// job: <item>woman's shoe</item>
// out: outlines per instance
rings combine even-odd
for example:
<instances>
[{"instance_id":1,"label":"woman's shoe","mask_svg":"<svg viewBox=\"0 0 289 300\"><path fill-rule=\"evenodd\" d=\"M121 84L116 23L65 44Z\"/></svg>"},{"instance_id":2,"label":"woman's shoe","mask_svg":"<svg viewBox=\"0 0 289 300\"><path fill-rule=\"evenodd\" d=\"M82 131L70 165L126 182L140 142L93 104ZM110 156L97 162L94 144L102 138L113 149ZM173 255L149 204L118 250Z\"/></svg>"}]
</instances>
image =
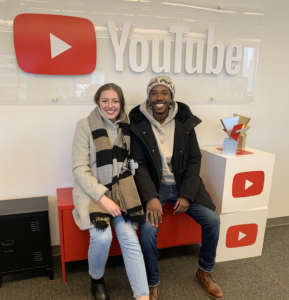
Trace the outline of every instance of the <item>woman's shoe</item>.
<instances>
[{"instance_id":1,"label":"woman's shoe","mask_svg":"<svg viewBox=\"0 0 289 300\"><path fill-rule=\"evenodd\" d=\"M110 299L107 293L104 282L103 277L99 279L95 279L91 278L91 293L95 300L110 300Z\"/></svg>"}]
</instances>

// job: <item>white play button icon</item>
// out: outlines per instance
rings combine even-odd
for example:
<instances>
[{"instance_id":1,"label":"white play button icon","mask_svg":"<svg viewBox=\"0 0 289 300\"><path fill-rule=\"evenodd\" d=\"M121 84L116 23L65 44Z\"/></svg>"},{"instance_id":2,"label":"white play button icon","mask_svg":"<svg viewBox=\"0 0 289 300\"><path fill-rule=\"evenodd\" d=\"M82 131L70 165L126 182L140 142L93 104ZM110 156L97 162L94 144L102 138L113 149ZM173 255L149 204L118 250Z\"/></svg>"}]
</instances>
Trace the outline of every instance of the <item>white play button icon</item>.
<instances>
[{"instance_id":1,"label":"white play button icon","mask_svg":"<svg viewBox=\"0 0 289 300\"><path fill-rule=\"evenodd\" d=\"M238 241L239 241L245 237L247 236L247 235L241 232L239 232Z\"/></svg>"},{"instance_id":2,"label":"white play button icon","mask_svg":"<svg viewBox=\"0 0 289 300\"><path fill-rule=\"evenodd\" d=\"M52 59L62 53L66 51L72 47L66 43L52 34L50 32L50 36L51 52L51 57Z\"/></svg>"},{"instance_id":3,"label":"white play button icon","mask_svg":"<svg viewBox=\"0 0 289 300\"><path fill-rule=\"evenodd\" d=\"M245 182L245 190L247 190L251 185L252 187L253 183L247 180Z\"/></svg>"}]
</instances>

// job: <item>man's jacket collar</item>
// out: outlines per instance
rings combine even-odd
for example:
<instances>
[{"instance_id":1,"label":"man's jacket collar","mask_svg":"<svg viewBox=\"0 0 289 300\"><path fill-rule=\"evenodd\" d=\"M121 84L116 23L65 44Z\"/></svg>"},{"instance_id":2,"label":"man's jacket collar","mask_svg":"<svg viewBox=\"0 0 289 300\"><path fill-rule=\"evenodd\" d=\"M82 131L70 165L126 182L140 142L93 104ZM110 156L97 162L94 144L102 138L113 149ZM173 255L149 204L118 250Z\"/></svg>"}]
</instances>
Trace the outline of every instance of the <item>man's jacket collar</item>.
<instances>
[{"instance_id":1,"label":"man's jacket collar","mask_svg":"<svg viewBox=\"0 0 289 300\"><path fill-rule=\"evenodd\" d=\"M190 109L186 104L180 102L176 102L178 103L178 111L175 117L176 120L181 123L186 126L188 130L190 130L198 125L201 121L197 116L193 115ZM131 123L133 123L136 125L140 125L143 121L148 119L141 113L141 112L139 108L140 107L139 105L134 108L131 111L129 115Z\"/></svg>"}]
</instances>

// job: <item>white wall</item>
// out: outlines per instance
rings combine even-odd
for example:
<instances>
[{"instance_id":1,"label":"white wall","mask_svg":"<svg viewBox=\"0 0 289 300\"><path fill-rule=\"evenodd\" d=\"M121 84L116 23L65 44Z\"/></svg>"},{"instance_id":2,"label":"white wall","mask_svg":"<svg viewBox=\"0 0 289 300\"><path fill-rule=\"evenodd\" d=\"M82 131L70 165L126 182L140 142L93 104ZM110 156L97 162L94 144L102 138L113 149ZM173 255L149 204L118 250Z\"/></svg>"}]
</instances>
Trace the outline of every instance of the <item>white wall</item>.
<instances>
[{"instance_id":1,"label":"white wall","mask_svg":"<svg viewBox=\"0 0 289 300\"><path fill-rule=\"evenodd\" d=\"M62 105L58 106L46 105L1 105L0 110L0 200L8 199L47 195L49 196L49 207L52 245L59 245L58 220L57 210L56 189L62 187L70 187L73 183L73 178L71 172L71 144L75 126L78 119L87 116L92 109L94 105ZM249 105L197 105L191 106L193 113L200 117L203 121L197 128L198 139L201 146L210 145L221 145L225 135L222 130L220 118L228 117L235 113L243 114L252 118L250 122L251 129L248 134L247 146L276 154L276 159L269 208L269 218L289 216L289 207L287 185L289 181L288 134L288 126L287 117L289 105L289 98L287 94L289 62L288 58L289 48L289 40L287 36L287 31L289 24L287 13L289 9L289 2L282 0L272 1L266 0L263 33L260 54L260 59L257 77L257 85L254 102ZM143 82L143 97L139 100L144 99L147 82ZM174 75L170 74L173 80ZM182 87L177 86L177 90Z\"/></svg>"}]
</instances>

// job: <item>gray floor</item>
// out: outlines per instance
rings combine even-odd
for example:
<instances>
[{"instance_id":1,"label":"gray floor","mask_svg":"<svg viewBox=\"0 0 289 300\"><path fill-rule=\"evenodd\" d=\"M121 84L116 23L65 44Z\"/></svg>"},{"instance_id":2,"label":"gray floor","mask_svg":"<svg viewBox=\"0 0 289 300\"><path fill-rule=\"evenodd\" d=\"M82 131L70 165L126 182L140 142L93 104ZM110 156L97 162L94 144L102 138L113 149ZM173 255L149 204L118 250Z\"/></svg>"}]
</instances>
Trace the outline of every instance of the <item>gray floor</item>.
<instances>
[{"instance_id":1,"label":"gray floor","mask_svg":"<svg viewBox=\"0 0 289 300\"><path fill-rule=\"evenodd\" d=\"M222 287L226 300L249 300L270 299L283 300L289 299L289 225L266 228L265 240L262 257L225 262L216 264L213 274L217 283ZM87 261L67 263L67 283L62 283L60 257L54 256L54 271L55 279L51 282L43 271L28 271L3 277L3 285L0 291L0 300L30 299L91 299L89 289L89 277L87 273ZM199 249L198 245L186 246L160 250L160 257L159 266L161 277L161 300L190 299L204 300L209 299L195 279ZM109 258L105 277L111 300L122 300L133 299L121 256Z\"/></svg>"}]
</instances>

